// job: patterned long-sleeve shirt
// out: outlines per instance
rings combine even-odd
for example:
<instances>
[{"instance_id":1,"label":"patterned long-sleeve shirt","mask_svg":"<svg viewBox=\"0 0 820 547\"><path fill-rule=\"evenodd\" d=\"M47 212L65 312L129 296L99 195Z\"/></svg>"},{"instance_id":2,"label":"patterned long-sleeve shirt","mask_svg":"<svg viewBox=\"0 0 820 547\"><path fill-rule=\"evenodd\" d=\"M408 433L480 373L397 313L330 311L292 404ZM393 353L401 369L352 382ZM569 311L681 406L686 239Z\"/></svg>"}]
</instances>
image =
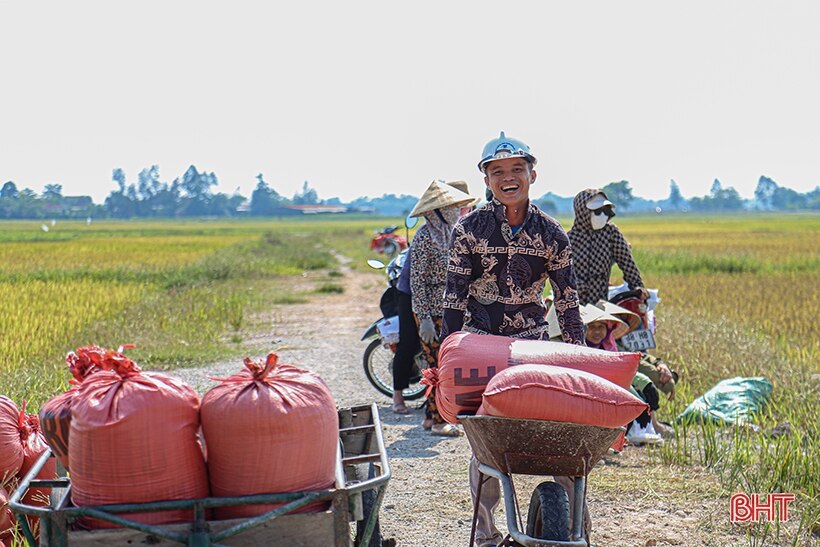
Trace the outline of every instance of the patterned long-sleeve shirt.
<instances>
[{"instance_id":1,"label":"patterned long-sleeve shirt","mask_svg":"<svg viewBox=\"0 0 820 547\"><path fill-rule=\"evenodd\" d=\"M413 311L420 320L433 317L442 317L442 306L449 253L448 249L436 246L430 233L428 224L424 224L416 233L411 244L410 279Z\"/></svg>"},{"instance_id":2,"label":"patterned long-sleeve shirt","mask_svg":"<svg viewBox=\"0 0 820 547\"><path fill-rule=\"evenodd\" d=\"M630 246L617 226L609 223L599 230L593 230L590 218L591 212L585 204L599 192L591 189L580 192L574 200L575 222L567 234L573 250L573 258L577 280L579 303L583 305L596 302L601 299L608 300L608 289L612 266L616 263L622 271L624 279L631 289L644 286L639 270L633 258Z\"/></svg>"},{"instance_id":3,"label":"patterned long-sleeve shirt","mask_svg":"<svg viewBox=\"0 0 820 547\"><path fill-rule=\"evenodd\" d=\"M542 296L548 278L553 289L555 305L563 341L585 346L582 322L580 316L570 247L566 233L557 221L530 204L524 222L515 235L505 216L505 206L494 199L456 224L451 247L443 305L444 318L441 338L457 330L532 339L547 338L546 308Z\"/></svg>"}]
</instances>

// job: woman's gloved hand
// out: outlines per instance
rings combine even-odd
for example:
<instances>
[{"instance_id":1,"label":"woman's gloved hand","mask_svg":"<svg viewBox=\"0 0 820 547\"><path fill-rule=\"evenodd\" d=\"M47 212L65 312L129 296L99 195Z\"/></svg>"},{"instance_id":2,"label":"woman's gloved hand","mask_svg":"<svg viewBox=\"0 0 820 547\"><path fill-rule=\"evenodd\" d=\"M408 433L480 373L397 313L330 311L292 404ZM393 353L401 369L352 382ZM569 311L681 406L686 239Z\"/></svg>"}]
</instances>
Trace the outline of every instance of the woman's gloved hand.
<instances>
[{"instance_id":1,"label":"woman's gloved hand","mask_svg":"<svg viewBox=\"0 0 820 547\"><path fill-rule=\"evenodd\" d=\"M420 320L419 327L419 337L425 344L429 345L438 339L435 326L432 318L427 317Z\"/></svg>"}]
</instances>

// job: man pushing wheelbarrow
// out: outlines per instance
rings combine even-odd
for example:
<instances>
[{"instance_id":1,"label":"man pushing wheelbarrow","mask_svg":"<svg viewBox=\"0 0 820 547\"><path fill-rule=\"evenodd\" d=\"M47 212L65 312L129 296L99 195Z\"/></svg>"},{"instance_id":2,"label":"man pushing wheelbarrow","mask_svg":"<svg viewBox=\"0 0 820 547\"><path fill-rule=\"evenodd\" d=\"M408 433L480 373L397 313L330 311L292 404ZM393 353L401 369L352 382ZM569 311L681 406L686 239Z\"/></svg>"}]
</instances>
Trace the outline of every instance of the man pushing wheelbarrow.
<instances>
[{"instance_id":1,"label":"man pushing wheelbarrow","mask_svg":"<svg viewBox=\"0 0 820 547\"><path fill-rule=\"evenodd\" d=\"M572 266L568 237L559 223L529 201L529 188L536 180L536 159L527 145L502 133L485 145L478 167L493 197L485 205L459 221L454 230L443 305L442 341L451 333L461 330L481 334L492 334L536 340L547 339L546 310L542 296L548 277L555 295L555 304L564 342L584 345L583 328L578 308L575 273ZM499 499L499 481L491 478L484 486L479 505L475 543L477 547L495 546L503 539L495 525L493 513ZM470 482L474 500L480 483L479 463L473 456L470 466ZM572 481L567 478L564 482L570 496L574 496Z\"/></svg>"}]
</instances>

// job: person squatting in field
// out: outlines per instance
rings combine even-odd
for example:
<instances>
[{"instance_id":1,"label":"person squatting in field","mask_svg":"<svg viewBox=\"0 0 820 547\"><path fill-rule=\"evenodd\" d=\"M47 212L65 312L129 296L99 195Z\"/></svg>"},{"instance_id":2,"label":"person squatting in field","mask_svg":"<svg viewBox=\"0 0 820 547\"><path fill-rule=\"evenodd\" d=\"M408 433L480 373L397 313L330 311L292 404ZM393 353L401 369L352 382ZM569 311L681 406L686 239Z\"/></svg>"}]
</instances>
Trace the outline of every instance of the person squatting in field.
<instances>
[{"instance_id":1,"label":"person squatting in field","mask_svg":"<svg viewBox=\"0 0 820 547\"><path fill-rule=\"evenodd\" d=\"M632 387L642 399L650 405L651 411L651 424L647 425L643 416L636 420L638 424L632 432L632 442L639 443L639 438L645 434L651 436L645 438L655 442L655 438L650 435L658 434L662 436L674 436L674 428L659 420L655 411L659 410L660 392L666 393L670 400L674 398L675 385L678 379L678 374L659 358L643 351L637 374L633 380ZM613 316L625 322L629 327L626 333L614 337L615 347L614 351L627 351L620 342L622 336L642 326L642 320L638 314L611 302L603 300L598 300L596 307ZM638 426L644 431L637 431ZM587 337L589 345L589 331Z\"/></svg>"},{"instance_id":2,"label":"person squatting in field","mask_svg":"<svg viewBox=\"0 0 820 547\"><path fill-rule=\"evenodd\" d=\"M462 210L475 204L475 198L444 181L433 181L418 201L410 216L423 216L426 221L416 232L411 248L410 280L412 308L416 318L423 354L430 368L437 367L445 278L453 227L461 216ZM430 389L427 399L423 427L435 435L457 436L462 433L459 428L444 421L436 407L434 389Z\"/></svg>"},{"instance_id":3,"label":"person squatting in field","mask_svg":"<svg viewBox=\"0 0 820 547\"><path fill-rule=\"evenodd\" d=\"M442 341L448 334L461 330L481 334L491 334L530 339L547 339L546 309L542 296L548 278L553 290L558 321L564 342L584 345L584 335L579 311L575 276L568 237L559 223L529 201L529 188L536 181L535 158L526 144L502 134L486 144L478 167L493 198L456 224L447 267L443 307ZM494 522L494 511L500 499L500 486L497 479L490 478L483 484L476 525L476 547L495 546L504 539ZM469 470L471 491L474 502L481 477L477 460L472 456ZM567 489L571 504L574 496L571 478L555 477Z\"/></svg>"},{"instance_id":4,"label":"person squatting in field","mask_svg":"<svg viewBox=\"0 0 820 547\"><path fill-rule=\"evenodd\" d=\"M620 309L622 314L636 314L611 303L608 311L593 305L587 304L581 308L582 317L586 330L586 340L587 346L608 351L620 351L616 341L631 330L629 324L615 315ZM631 383L630 392L648 404L650 409L645 411L628 425L626 438L633 445L649 444L663 443L662 435L653 427L657 422L655 413L659 408L659 394L657 388L645 374L637 372Z\"/></svg>"}]
</instances>

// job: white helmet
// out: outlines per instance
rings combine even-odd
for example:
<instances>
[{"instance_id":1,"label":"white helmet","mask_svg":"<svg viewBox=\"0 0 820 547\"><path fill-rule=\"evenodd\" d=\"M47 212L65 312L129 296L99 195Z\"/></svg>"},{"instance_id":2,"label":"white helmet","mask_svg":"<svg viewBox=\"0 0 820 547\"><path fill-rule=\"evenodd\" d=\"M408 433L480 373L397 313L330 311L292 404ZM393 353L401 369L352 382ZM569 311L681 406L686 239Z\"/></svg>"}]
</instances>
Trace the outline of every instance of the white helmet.
<instances>
[{"instance_id":1,"label":"white helmet","mask_svg":"<svg viewBox=\"0 0 820 547\"><path fill-rule=\"evenodd\" d=\"M530 149L528 145L516 139L506 137L502 130L499 137L488 142L483 149L482 158L478 165L479 170L483 173L486 164L492 161L514 157L523 157L534 166L537 162L536 158L530 153Z\"/></svg>"}]
</instances>

